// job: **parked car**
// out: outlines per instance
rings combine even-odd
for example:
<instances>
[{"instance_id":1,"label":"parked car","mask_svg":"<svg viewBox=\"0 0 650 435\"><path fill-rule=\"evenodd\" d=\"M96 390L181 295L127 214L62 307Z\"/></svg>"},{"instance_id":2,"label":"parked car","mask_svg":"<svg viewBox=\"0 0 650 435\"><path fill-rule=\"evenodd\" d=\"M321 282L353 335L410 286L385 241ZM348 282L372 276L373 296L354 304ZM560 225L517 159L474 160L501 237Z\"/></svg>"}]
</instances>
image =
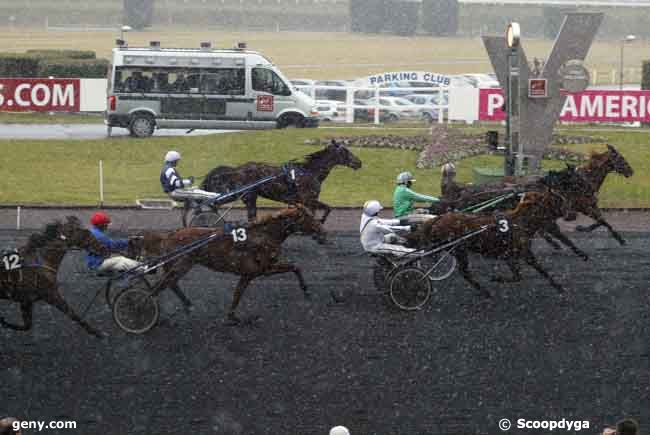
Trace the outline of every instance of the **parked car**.
<instances>
[{"instance_id":1,"label":"parked car","mask_svg":"<svg viewBox=\"0 0 650 435\"><path fill-rule=\"evenodd\" d=\"M369 106L377 106L378 103L380 109L384 109L388 112L387 119L388 122L393 122L402 119L421 119L421 114L416 106L410 101L404 98L398 97L380 97L378 102L376 98L371 98L367 100Z\"/></svg>"},{"instance_id":2,"label":"parked car","mask_svg":"<svg viewBox=\"0 0 650 435\"><path fill-rule=\"evenodd\" d=\"M406 82L386 83L381 85L380 88L391 88L384 90L380 90L380 96L403 96L411 94L424 93L428 94L432 93L434 89L437 89L437 86L429 82L411 81ZM423 88L420 90L410 88L412 88Z\"/></svg>"},{"instance_id":3,"label":"parked car","mask_svg":"<svg viewBox=\"0 0 650 435\"><path fill-rule=\"evenodd\" d=\"M375 112L376 108L368 105L368 100L358 99L354 101L355 106L364 106L362 107L354 107L354 122L374 122L375 116ZM379 118L379 122L393 122L399 120L399 113L392 113L388 110L380 107Z\"/></svg>"},{"instance_id":4,"label":"parked car","mask_svg":"<svg viewBox=\"0 0 650 435\"><path fill-rule=\"evenodd\" d=\"M290 80L290 82L295 88L296 89L308 95L311 95L312 89L313 86L315 81L310 79L293 79L295 80Z\"/></svg>"},{"instance_id":5,"label":"parked car","mask_svg":"<svg viewBox=\"0 0 650 435\"><path fill-rule=\"evenodd\" d=\"M448 97L448 92L440 92L433 94L413 94L403 97L411 102L419 109L421 118L428 123L438 122L439 117L439 109L442 105L443 119L446 119L447 115Z\"/></svg>"},{"instance_id":6,"label":"parked car","mask_svg":"<svg viewBox=\"0 0 650 435\"><path fill-rule=\"evenodd\" d=\"M316 111L320 114L316 117L322 122L329 122L339 120L342 114L339 110L339 106L340 102L336 101L328 100L316 100Z\"/></svg>"},{"instance_id":7,"label":"parked car","mask_svg":"<svg viewBox=\"0 0 650 435\"><path fill-rule=\"evenodd\" d=\"M464 74L463 76L470 85L476 88L499 88L500 84L496 78L493 74Z\"/></svg>"},{"instance_id":8,"label":"parked car","mask_svg":"<svg viewBox=\"0 0 650 435\"><path fill-rule=\"evenodd\" d=\"M315 99L328 100L334 100L344 102L346 99L346 87L348 86L348 82L344 80L319 80L314 82L315 90ZM319 86L334 87L340 88L339 89L325 88L319 88Z\"/></svg>"}]
</instances>

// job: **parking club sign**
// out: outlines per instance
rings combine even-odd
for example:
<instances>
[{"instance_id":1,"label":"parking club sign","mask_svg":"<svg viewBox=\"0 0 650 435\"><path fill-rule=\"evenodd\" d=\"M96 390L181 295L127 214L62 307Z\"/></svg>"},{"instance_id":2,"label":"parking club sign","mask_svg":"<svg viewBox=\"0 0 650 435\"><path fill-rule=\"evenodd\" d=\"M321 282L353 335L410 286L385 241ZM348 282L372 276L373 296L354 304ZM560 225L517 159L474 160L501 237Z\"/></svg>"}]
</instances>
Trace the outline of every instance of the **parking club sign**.
<instances>
[{"instance_id":1,"label":"parking club sign","mask_svg":"<svg viewBox=\"0 0 650 435\"><path fill-rule=\"evenodd\" d=\"M416 82L429 83L433 86L449 86L451 81L448 76L426 71L400 71L396 72L386 72L365 77L357 80L368 86L379 86L396 83L405 82Z\"/></svg>"}]
</instances>

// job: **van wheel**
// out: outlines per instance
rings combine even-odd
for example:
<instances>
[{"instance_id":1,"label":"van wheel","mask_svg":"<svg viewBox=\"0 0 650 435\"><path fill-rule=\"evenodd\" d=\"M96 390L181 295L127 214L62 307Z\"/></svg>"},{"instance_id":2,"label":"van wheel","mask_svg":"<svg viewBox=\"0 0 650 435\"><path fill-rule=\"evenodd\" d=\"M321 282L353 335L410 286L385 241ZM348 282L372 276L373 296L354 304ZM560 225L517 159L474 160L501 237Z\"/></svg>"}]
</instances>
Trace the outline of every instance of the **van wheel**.
<instances>
[{"instance_id":1,"label":"van wheel","mask_svg":"<svg viewBox=\"0 0 650 435\"><path fill-rule=\"evenodd\" d=\"M294 114L296 115L283 115L278 122L278 128L304 128L304 118L300 115Z\"/></svg>"},{"instance_id":2,"label":"van wheel","mask_svg":"<svg viewBox=\"0 0 650 435\"><path fill-rule=\"evenodd\" d=\"M142 138L150 137L153 134L155 126L155 122L152 116L147 114L135 114L132 118L129 128L131 135L135 137Z\"/></svg>"}]
</instances>

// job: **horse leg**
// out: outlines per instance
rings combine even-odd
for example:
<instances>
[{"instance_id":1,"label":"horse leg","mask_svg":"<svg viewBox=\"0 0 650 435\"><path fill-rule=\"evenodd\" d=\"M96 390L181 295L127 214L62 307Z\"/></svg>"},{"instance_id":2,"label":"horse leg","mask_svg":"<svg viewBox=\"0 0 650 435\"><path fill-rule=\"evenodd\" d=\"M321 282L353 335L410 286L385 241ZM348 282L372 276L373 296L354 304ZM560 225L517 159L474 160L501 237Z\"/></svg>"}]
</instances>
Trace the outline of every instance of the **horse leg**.
<instances>
[{"instance_id":1,"label":"horse leg","mask_svg":"<svg viewBox=\"0 0 650 435\"><path fill-rule=\"evenodd\" d=\"M230 309L227 315L227 323L231 325L235 325L241 323L240 319L236 316L235 311L238 305L245 290L253 278L248 276L242 275L233 293L233 298Z\"/></svg>"},{"instance_id":2,"label":"horse leg","mask_svg":"<svg viewBox=\"0 0 650 435\"><path fill-rule=\"evenodd\" d=\"M253 192L248 192L242 199L242 200L246 206L247 210L248 221L251 222L255 221L257 212L256 204L257 194Z\"/></svg>"},{"instance_id":3,"label":"horse leg","mask_svg":"<svg viewBox=\"0 0 650 435\"><path fill-rule=\"evenodd\" d=\"M170 288L178 299L181 301L184 306L185 311L189 313L194 308L192 303L179 286L178 282L191 267L191 263L188 268L186 265L185 268L173 270L169 266L165 271L165 275L155 287L156 292L158 293L166 288Z\"/></svg>"},{"instance_id":4,"label":"horse leg","mask_svg":"<svg viewBox=\"0 0 650 435\"><path fill-rule=\"evenodd\" d=\"M493 276L493 281L505 283L520 282L522 278L521 276L520 269L519 261L515 257L514 255L510 255L506 260L506 262L512 273L512 277L507 278L500 276Z\"/></svg>"},{"instance_id":5,"label":"horse leg","mask_svg":"<svg viewBox=\"0 0 650 435\"><path fill-rule=\"evenodd\" d=\"M585 252L581 250L565 235L561 231L557 223L553 221L553 224L546 227L545 230L549 233L554 237L562 242L566 246L570 248L576 255L580 257L585 261L586 261L590 258Z\"/></svg>"},{"instance_id":6,"label":"horse leg","mask_svg":"<svg viewBox=\"0 0 650 435\"><path fill-rule=\"evenodd\" d=\"M473 277L468 268L469 263L467 253L462 250L457 250L454 255L458 261L459 270L464 279L485 296L487 297L491 297L489 291L483 289L477 281Z\"/></svg>"},{"instance_id":7,"label":"horse leg","mask_svg":"<svg viewBox=\"0 0 650 435\"><path fill-rule=\"evenodd\" d=\"M32 325L33 302L24 302L20 305L23 321L23 325L18 325L7 322L2 318L0 316L0 325L13 330L22 331L26 331L31 330Z\"/></svg>"},{"instance_id":8,"label":"horse leg","mask_svg":"<svg viewBox=\"0 0 650 435\"><path fill-rule=\"evenodd\" d=\"M331 208L327 204L323 203L316 199L310 199L305 202L305 206L310 209L314 211L315 214L316 210L324 210L324 214L321 218L321 224L324 224L326 219L331 212Z\"/></svg>"},{"instance_id":9,"label":"horse leg","mask_svg":"<svg viewBox=\"0 0 650 435\"><path fill-rule=\"evenodd\" d=\"M300 286L303 291L305 297L309 298L310 294L308 290L300 269L296 266L292 264L284 263L272 265L272 268L263 272L263 276L266 276L283 273L292 272L295 274L299 282Z\"/></svg>"},{"instance_id":10,"label":"horse leg","mask_svg":"<svg viewBox=\"0 0 650 435\"><path fill-rule=\"evenodd\" d=\"M60 295L57 290L48 294L45 301L59 310L81 326L90 334L95 336L99 338L103 338L103 335L78 316L75 312Z\"/></svg>"},{"instance_id":11,"label":"horse leg","mask_svg":"<svg viewBox=\"0 0 650 435\"><path fill-rule=\"evenodd\" d=\"M605 226L609 231L613 238L615 238L621 245L625 245L626 242L619 233L615 231L609 223L604 219L600 210L596 207L592 207L582 213L595 220L597 224L592 225L578 231L590 231L600 226Z\"/></svg>"},{"instance_id":12,"label":"horse leg","mask_svg":"<svg viewBox=\"0 0 650 435\"><path fill-rule=\"evenodd\" d=\"M551 277L546 270L542 268L542 267L538 262L532 251L529 249L524 253L526 263L535 269L539 273L547 279L551 284L559 292L563 292L564 288Z\"/></svg>"}]
</instances>

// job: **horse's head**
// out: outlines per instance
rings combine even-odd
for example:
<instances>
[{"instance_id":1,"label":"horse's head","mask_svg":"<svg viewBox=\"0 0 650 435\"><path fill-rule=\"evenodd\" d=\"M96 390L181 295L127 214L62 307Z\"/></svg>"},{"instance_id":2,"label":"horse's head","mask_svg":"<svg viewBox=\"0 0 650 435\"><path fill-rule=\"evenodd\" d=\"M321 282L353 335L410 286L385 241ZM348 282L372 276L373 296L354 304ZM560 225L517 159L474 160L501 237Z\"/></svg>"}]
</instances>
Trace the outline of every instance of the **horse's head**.
<instances>
[{"instance_id":1,"label":"horse's head","mask_svg":"<svg viewBox=\"0 0 650 435\"><path fill-rule=\"evenodd\" d=\"M634 171L633 169L623 156L611 145L607 144L608 151L606 152L608 165L609 164L615 172L624 176L627 178L633 175Z\"/></svg>"},{"instance_id":2,"label":"horse's head","mask_svg":"<svg viewBox=\"0 0 650 435\"><path fill-rule=\"evenodd\" d=\"M67 216L65 222L59 223L57 229L59 238L64 241L68 248L80 248L85 249L89 247L97 247L101 246L97 240L92 235L88 229L84 228L80 220L75 216Z\"/></svg>"},{"instance_id":3,"label":"horse's head","mask_svg":"<svg viewBox=\"0 0 650 435\"><path fill-rule=\"evenodd\" d=\"M349 150L343 145L338 143L333 139L332 139L331 143L327 146L327 150L329 154L333 156L336 164L346 166L356 170L362 167L362 161L357 157Z\"/></svg>"},{"instance_id":4,"label":"horse's head","mask_svg":"<svg viewBox=\"0 0 650 435\"><path fill-rule=\"evenodd\" d=\"M300 233L313 235L315 240L317 240L320 244L324 242L326 238L326 233L320 220L316 219L313 213L301 204L298 203L287 210L285 216L285 230L291 232L300 232Z\"/></svg>"}]
</instances>

